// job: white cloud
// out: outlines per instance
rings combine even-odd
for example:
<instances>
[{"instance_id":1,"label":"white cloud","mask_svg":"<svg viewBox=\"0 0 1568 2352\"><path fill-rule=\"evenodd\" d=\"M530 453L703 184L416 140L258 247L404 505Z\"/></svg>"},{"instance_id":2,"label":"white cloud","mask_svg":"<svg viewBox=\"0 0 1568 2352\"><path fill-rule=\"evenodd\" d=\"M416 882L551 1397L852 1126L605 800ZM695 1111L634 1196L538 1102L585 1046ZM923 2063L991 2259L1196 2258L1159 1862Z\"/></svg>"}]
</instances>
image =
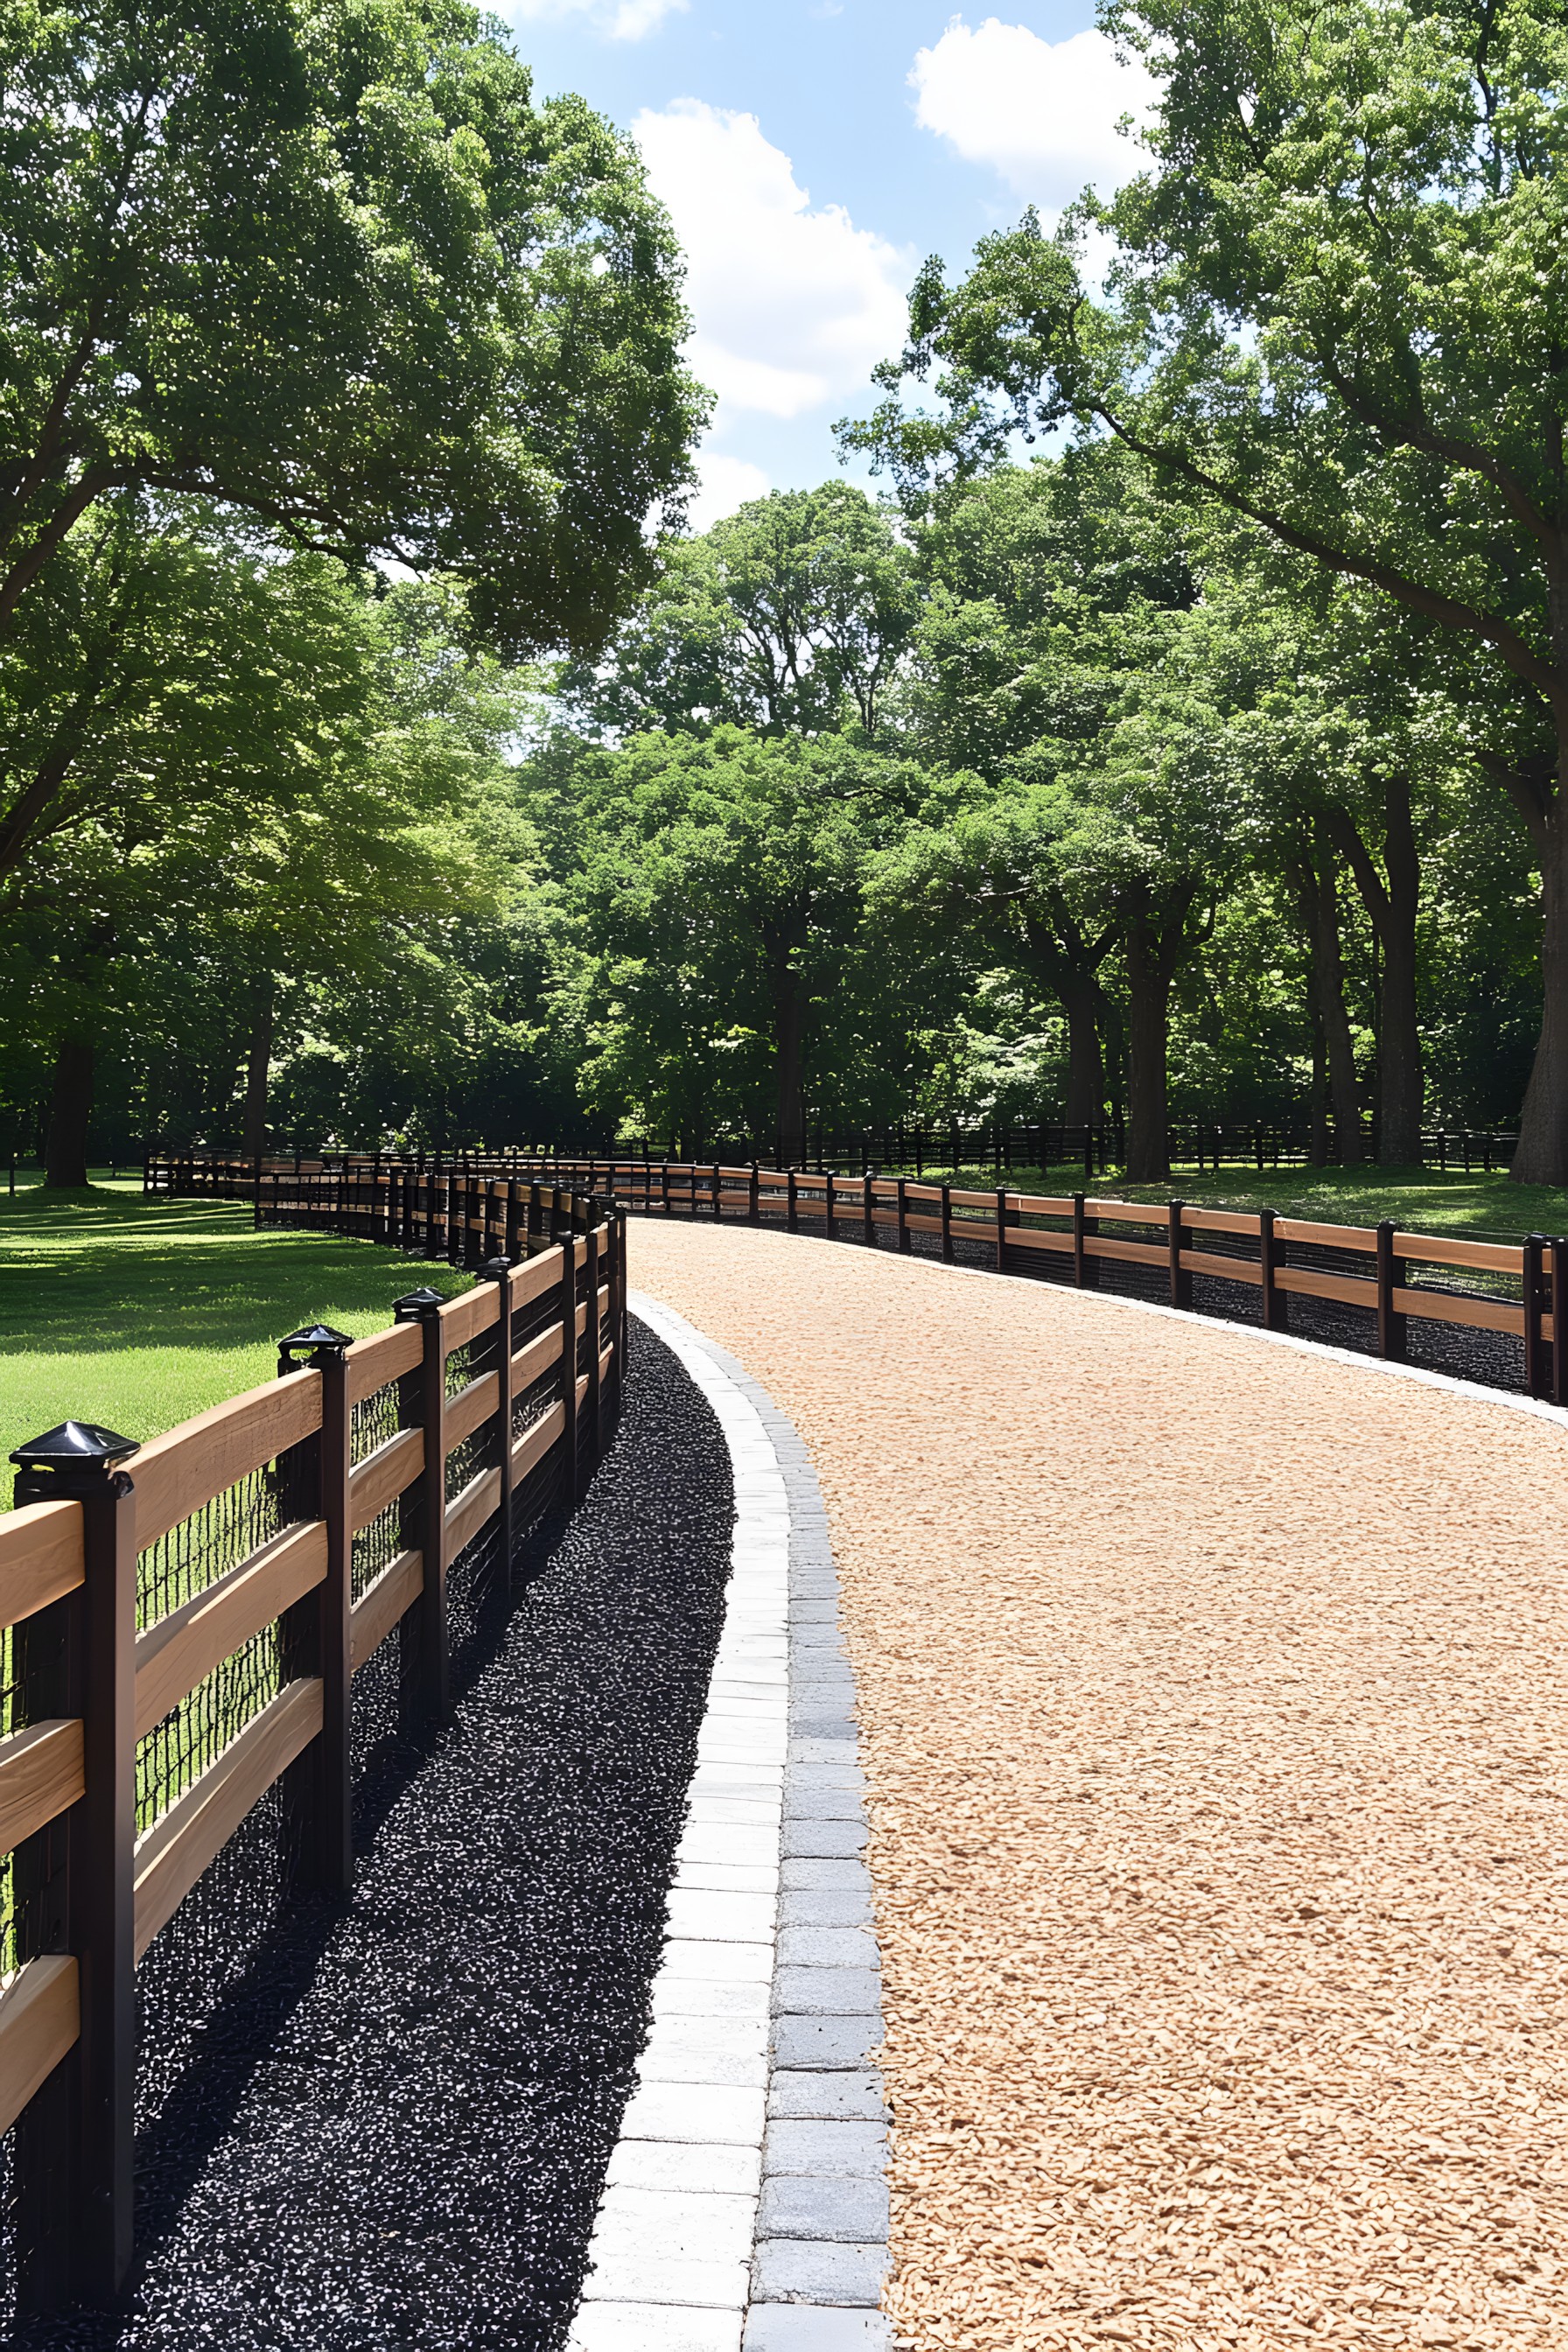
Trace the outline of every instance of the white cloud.
<instances>
[{"instance_id":1,"label":"white cloud","mask_svg":"<svg viewBox=\"0 0 1568 2352\"><path fill-rule=\"evenodd\" d=\"M658 29L669 15L686 12L690 0L511 0L510 14L517 21L558 20L573 16L587 16L593 28L610 39L637 40Z\"/></svg>"},{"instance_id":2,"label":"white cloud","mask_svg":"<svg viewBox=\"0 0 1568 2352\"><path fill-rule=\"evenodd\" d=\"M700 534L751 499L765 497L772 486L767 472L752 461L721 452L704 452L699 459L700 485L689 508L689 529Z\"/></svg>"},{"instance_id":3,"label":"white cloud","mask_svg":"<svg viewBox=\"0 0 1568 2352\"><path fill-rule=\"evenodd\" d=\"M696 328L689 356L696 373L718 393L720 427L741 412L790 419L864 385L870 366L898 350L906 334L906 293L913 258L854 223L840 205L812 208L809 193L797 184L790 158L763 137L757 119L686 98L661 111L645 110L632 125L656 192L668 208L689 260L687 295Z\"/></svg>"},{"instance_id":4,"label":"white cloud","mask_svg":"<svg viewBox=\"0 0 1568 2352\"><path fill-rule=\"evenodd\" d=\"M1152 106L1156 86L1140 63L1119 64L1110 41L1099 30L1086 30L1052 45L1027 29L990 17L974 29L955 16L933 47L919 50L910 75L919 125L947 139L965 160L989 163L1018 192L1049 213L1058 211L1089 184L1107 195L1138 171L1142 152L1132 137L1118 135L1116 124L1124 114L1142 120Z\"/></svg>"}]
</instances>

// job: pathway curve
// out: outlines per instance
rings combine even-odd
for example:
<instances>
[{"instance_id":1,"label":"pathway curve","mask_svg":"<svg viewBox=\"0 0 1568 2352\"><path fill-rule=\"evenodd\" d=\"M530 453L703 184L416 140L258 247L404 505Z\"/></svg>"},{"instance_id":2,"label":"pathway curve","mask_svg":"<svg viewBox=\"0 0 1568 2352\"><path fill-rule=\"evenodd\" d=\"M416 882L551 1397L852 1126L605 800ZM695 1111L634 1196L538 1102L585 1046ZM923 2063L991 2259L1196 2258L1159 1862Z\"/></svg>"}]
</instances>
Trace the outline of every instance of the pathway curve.
<instances>
[{"instance_id":1,"label":"pathway curve","mask_svg":"<svg viewBox=\"0 0 1568 2352\"><path fill-rule=\"evenodd\" d=\"M1270 2352L1294 2343L1547 2347L1568 2329L1568 2103L1563 2037L1568 1895L1563 1789L1568 1453L1562 1419L1217 1324L775 1233L632 1222L631 1278L742 1360L807 1441L826 1499L858 1692L888 2027L885 2069L894 2125L892 2317L919 2352L1115 2344Z\"/></svg>"}]
</instances>

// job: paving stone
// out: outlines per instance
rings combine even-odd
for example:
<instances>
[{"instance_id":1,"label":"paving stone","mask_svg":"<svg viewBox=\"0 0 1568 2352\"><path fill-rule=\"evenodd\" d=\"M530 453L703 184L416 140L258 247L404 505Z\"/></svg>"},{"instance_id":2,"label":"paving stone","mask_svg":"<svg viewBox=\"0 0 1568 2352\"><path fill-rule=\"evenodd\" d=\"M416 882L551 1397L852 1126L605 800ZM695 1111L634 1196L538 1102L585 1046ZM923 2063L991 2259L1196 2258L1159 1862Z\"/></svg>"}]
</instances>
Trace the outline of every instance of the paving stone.
<instances>
[{"instance_id":1,"label":"paving stone","mask_svg":"<svg viewBox=\"0 0 1568 2352\"><path fill-rule=\"evenodd\" d=\"M875 1937L868 1925L817 1924L814 1925L781 1924L776 1952L780 1967L826 1969L876 1970L879 1965L879 1950Z\"/></svg>"},{"instance_id":2,"label":"paving stone","mask_svg":"<svg viewBox=\"0 0 1568 2352\"><path fill-rule=\"evenodd\" d=\"M869 1876L863 1861L850 1856L820 1856L789 1855L780 1858L780 1884L782 1892L823 1891L851 1891L869 1894Z\"/></svg>"},{"instance_id":3,"label":"paving stone","mask_svg":"<svg viewBox=\"0 0 1568 2352\"><path fill-rule=\"evenodd\" d=\"M774 2117L768 2125L763 2154L764 2169L769 2175L865 2176L881 2179L888 2161L887 2132L881 2122L837 2120L797 2120Z\"/></svg>"},{"instance_id":4,"label":"paving stone","mask_svg":"<svg viewBox=\"0 0 1568 2352\"><path fill-rule=\"evenodd\" d=\"M643 2302L587 2303L580 2309L567 2340L566 2352L741 2352L742 2318L740 2311L658 2305ZM824 2352L835 2352L831 2346L824 2346Z\"/></svg>"},{"instance_id":5,"label":"paving stone","mask_svg":"<svg viewBox=\"0 0 1568 2352\"><path fill-rule=\"evenodd\" d=\"M792 1737L826 1739L847 1728L849 1735L853 1734L853 1719L844 1711L817 1706L813 1701L808 1700L792 1707L788 1726Z\"/></svg>"},{"instance_id":6,"label":"paving stone","mask_svg":"<svg viewBox=\"0 0 1568 2352\"><path fill-rule=\"evenodd\" d=\"M875 1967L780 1966L775 1971L772 2000L775 2015L840 2015L868 2014L879 2009L881 1991L880 1970Z\"/></svg>"},{"instance_id":7,"label":"paving stone","mask_svg":"<svg viewBox=\"0 0 1568 2352\"><path fill-rule=\"evenodd\" d=\"M874 1907L868 1894L852 1889L793 1891L779 1895L778 1924L781 1935L785 1928L874 1927Z\"/></svg>"},{"instance_id":8,"label":"paving stone","mask_svg":"<svg viewBox=\"0 0 1568 2352\"><path fill-rule=\"evenodd\" d=\"M823 1762L854 1766L858 1754L858 1733L853 1721L847 1721L841 1730L830 1736L793 1735L789 1740L787 1752L789 1763Z\"/></svg>"},{"instance_id":9,"label":"paving stone","mask_svg":"<svg viewBox=\"0 0 1568 2352\"><path fill-rule=\"evenodd\" d=\"M629 2140L622 2137L612 2155L605 2187L756 2196L760 2191L761 2153L734 2145ZM836 2168L828 2159L837 2142L823 2141L823 2160L810 2164L780 2161L779 2169L830 2171ZM774 2132L847 2132L870 2126L794 2125L774 2125ZM817 2143L804 2140L798 2143L801 2152L809 2155ZM796 2142L779 2142L787 2158Z\"/></svg>"},{"instance_id":10,"label":"paving stone","mask_svg":"<svg viewBox=\"0 0 1568 2352\"><path fill-rule=\"evenodd\" d=\"M582 2290L584 2303L605 2301L623 2303L632 2301L744 2311L749 2279L745 2264L668 2256L647 2256L640 2252L596 2260L585 2277Z\"/></svg>"},{"instance_id":11,"label":"paving stone","mask_svg":"<svg viewBox=\"0 0 1568 2352\"><path fill-rule=\"evenodd\" d=\"M807 2067L795 2072L777 2063L770 2079L767 2111L770 2120L865 2120L885 2125L889 2118L883 2096L881 2074L877 2069L862 2066L836 2069Z\"/></svg>"},{"instance_id":12,"label":"paving stone","mask_svg":"<svg viewBox=\"0 0 1568 2352\"><path fill-rule=\"evenodd\" d=\"M869 2052L880 2046L884 2025L879 2013L805 2015L783 2014L774 2019L773 2046L775 2067L788 2068L818 2067L832 2069L857 2067L864 2063Z\"/></svg>"},{"instance_id":13,"label":"paving stone","mask_svg":"<svg viewBox=\"0 0 1568 2352\"><path fill-rule=\"evenodd\" d=\"M640 2257L650 2263L668 2261L725 2264L748 2261L753 2238L755 2217L752 2199L746 2194L654 2189L616 2184L606 2189L595 2224L588 2254L596 2266L631 2263ZM826 2229L816 2233L823 2236L848 2234ZM858 2184L842 2181L837 2185L848 2191ZM779 2234L805 2235L805 2230L794 2229Z\"/></svg>"},{"instance_id":14,"label":"paving stone","mask_svg":"<svg viewBox=\"0 0 1568 2352\"><path fill-rule=\"evenodd\" d=\"M884 2179L845 2175L764 2175L757 2224L758 2238L784 2237L868 2243L887 2240L889 2221L888 2187Z\"/></svg>"},{"instance_id":15,"label":"paving stone","mask_svg":"<svg viewBox=\"0 0 1568 2352\"><path fill-rule=\"evenodd\" d=\"M876 2308L887 2266L887 2248L881 2243L857 2244L795 2239L764 2239L758 2242L753 2261L752 2288L752 2300L857 2305Z\"/></svg>"},{"instance_id":16,"label":"paving stone","mask_svg":"<svg viewBox=\"0 0 1568 2352\"><path fill-rule=\"evenodd\" d=\"M784 1790L784 1817L785 1822L795 1820L846 1820L864 1823L865 1813L858 1793L854 1790L818 1783L798 1783L792 1780Z\"/></svg>"},{"instance_id":17,"label":"paving stone","mask_svg":"<svg viewBox=\"0 0 1568 2352\"><path fill-rule=\"evenodd\" d=\"M867 1842L867 1831L863 1823L858 1822L798 1820L785 1819L781 1832L781 1853L787 1858L853 1857L860 1853Z\"/></svg>"},{"instance_id":18,"label":"paving stone","mask_svg":"<svg viewBox=\"0 0 1568 2352\"><path fill-rule=\"evenodd\" d=\"M637 2088L628 2099L622 2126L622 2137L760 2147L763 2134L765 2097L762 2087L648 2084Z\"/></svg>"},{"instance_id":19,"label":"paving stone","mask_svg":"<svg viewBox=\"0 0 1568 2352\"><path fill-rule=\"evenodd\" d=\"M755 1944L766 1941L773 1933L777 1905L773 1895L715 1891L676 1886L667 1899L668 1933L673 1937L702 1941Z\"/></svg>"},{"instance_id":20,"label":"paving stone","mask_svg":"<svg viewBox=\"0 0 1568 2352\"><path fill-rule=\"evenodd\" d=\"M747 2312L743 2352L893 2352L895 2340L890 2321L881 2313L870 2310L753 2302ZM662 2352L662 2347L650 2339L648 2352Z\"/></svg>"}]
</instances>

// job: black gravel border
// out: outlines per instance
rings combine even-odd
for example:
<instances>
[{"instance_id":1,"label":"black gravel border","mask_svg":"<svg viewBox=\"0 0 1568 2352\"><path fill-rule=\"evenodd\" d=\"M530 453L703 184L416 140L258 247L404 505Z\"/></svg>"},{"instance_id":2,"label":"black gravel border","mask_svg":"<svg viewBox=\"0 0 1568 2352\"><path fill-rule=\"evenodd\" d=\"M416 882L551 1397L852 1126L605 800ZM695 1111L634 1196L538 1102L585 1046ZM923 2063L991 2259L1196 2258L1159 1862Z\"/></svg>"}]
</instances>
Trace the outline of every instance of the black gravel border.
<instances>
[{"instance_id":1,"label":"black gravel border","mask_svg":"<svg viewBox=\"0 0 1568 2352\"><path fill-rule=\"evenodd\" d=\"M521 1604L478 1643L453 1724L364 1807L379 1822L347 1906L304 1900L288 1907L194 2032L185 2021L176 2070L148 2053L157 2094L138 2144L141 2262L133 2296L122 2315L28 2328L11 2340L30 2352L178 2352L210 2344L229 2352L557 2351L574 2311L595 2213L640 2050L731 1562L734 1502L729 1452L712 1412L668 1349L634 1323L622 1423L584 1505L554 1543Z\"/></svg>"}]
</instances>

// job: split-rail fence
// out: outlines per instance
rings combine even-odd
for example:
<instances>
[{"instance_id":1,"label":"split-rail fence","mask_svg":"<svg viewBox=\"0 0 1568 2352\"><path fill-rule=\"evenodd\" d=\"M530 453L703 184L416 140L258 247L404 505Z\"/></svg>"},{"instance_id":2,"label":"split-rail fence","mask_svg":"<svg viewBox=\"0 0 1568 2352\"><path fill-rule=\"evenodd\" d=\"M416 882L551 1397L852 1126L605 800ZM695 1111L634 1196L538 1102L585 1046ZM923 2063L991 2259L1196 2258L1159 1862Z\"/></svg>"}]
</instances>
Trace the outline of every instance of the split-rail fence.
<instances>
[{"instance_id":1,"label":"split-rail fence","mask_svg":"<svg viewBox=\"0 0 1568 2352\"><path fill-rule=\"evenodd\" d=\"M624 1223L615 1206L538 1183L473 1182L455 1207L450 1188L401 1192L395 1219L358 1206L347 1229L472 1269L481 1279L456 1298L418 1288L396 1303L393 1325L360 1340L312 1325L279 1342L279 1377L142 1444L71 1422L17 1450L16 1507L0 1517L0 1603L6 1716L0 1742L0 2131L12 2130L16 2305L23 2315L116 2300L132 2263L135 1971L149 1946L264 1797L278 1787L300 1885L342 1893L353 1884L351 1684L396 1630L405 1719L442 1718L449 1706L448 1576L459 1558L503 1591L541 1520L578 1500L609 1438L625 1361ZM321 1204L308 1183L269 1187L268 1216L317 1226Z\"/></svg>"}]
</instances>

